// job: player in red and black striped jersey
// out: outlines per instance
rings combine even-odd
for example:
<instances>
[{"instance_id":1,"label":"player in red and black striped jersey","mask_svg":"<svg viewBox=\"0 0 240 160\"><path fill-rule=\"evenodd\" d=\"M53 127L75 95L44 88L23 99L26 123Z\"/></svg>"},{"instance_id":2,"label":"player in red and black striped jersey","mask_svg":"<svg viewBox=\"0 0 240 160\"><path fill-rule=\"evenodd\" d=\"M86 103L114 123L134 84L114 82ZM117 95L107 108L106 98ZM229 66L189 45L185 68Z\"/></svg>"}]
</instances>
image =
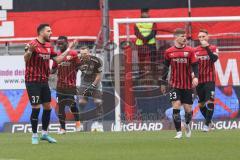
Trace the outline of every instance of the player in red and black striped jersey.
<instances>
[{"instance_id":1,"label":"player in red and black striped jersey","mask_svg":"<svg viewBox=\"0 0 240 160\"><path fill-rule=\"evenodd\" d=\"M61 62L68 53L68 51L75 45L72 42L68 49L64 53L59 56L54 52L52 47L50 43L50 38L52 34L51 27L47 24L40 24L37 29L38 37L34 40L28 43L25 48L24 59L26 64L25 79L26 88L28 93L29 99L32 106L32 111L30 120L31 120L33 136L32 137L32 144L39 144L37 131L38 123L38 117L40 110L40 106L42 103L44 110L43 108L42 123L42 133L41 140L46 140L51 143L56 143L56 140L51 137L47 134L47 131L50 119L51 109L50 103L51 99L51 95L50 90L48 84L48 79L50 71L49 64L49 60L52 59L56 61L57 63Z\"/></svg>"},{"instance_id":2,"label":"player in red and black striped jersey","mask_svg":"<svg viewBox=\"0 0 240 160\"><path fill-rule=\"evenodd\" d=\"M166 72L170 65L171 68L170 79L171 92L170 90L170 101L172 102L173 112L173 119L177 133L176 138L182 138L181 124L180 109L181 105L183 105L185 112L185 120L186 136L189 137L191 136L191 130L189 124L192 118L192 106L193 102L192 97L192 88L197 86L198 82L198 65L196 56L193 48L186 45L187 40L185 30L181 29L176 29L174 36L174 46L166 50L165 55L165 61L164 61ZM165 86L162 85L161 88L162 92L165 93ZM166 80L167 74L163 78L163 80ZM195 77L192 77L192 72L194 72Z\"/></svg>"},{"instance_id":3,"label":"player in red and black striped jersey","mask_svg":"<svg viewBox=\"0 0 240 160\"><path fill-rule=\"evenodd\" d=\"M59 121L61 126L59 133L60 134L64 134L66 133L65 128L65 120L66 116L65 111L65 106L69 106L72 114L74 115L74 117L76 124L76 130L80 132L81 128L79 117L79 110L76 104L75 98L76 92L76 84L77 68L80 62L77 51L73 50L70 50L68 54L61 63L57 64L55 61L53 64L51 72L53 74L57 72L58 81L57 82L57 101L59 109L58 114ZM68 46L68 40L66 36L59 36L57 42L57 47L59 48L60 52L58 53L59 55L63 53L64 53Z\"/></svg>"},{"instance_id":4,"label":"player in red and black striped jersey","mask_svg":"<svg viewBox=\"0 0 240 160\"><path fill-rule=\"evenodd\" d=\"M41 43L37 38L29 43L29 45L35 46L35 49L32 54L30 59L27 61L26 62L26 69L25 80L27 83L38 82L46 82L48 81L49 73L49 60L56 56L56 54L53 50L53 48L50 43L46 42L45 43Z\"/></svg>"},{"instance_id":5,"label":"player in red and black striped jersey","mask_svg":"<svg viewBox=\"0 0 240 160\"><path fill-rule=\"evenodd\" d=\"M200 42L200 45L195 48L196 54L198 58L199 64L199 83L196 89L198 94L199 102L198 106L199 106L201 112L205 119L205 124L202 129L203 131L208 132L209 130L209 125L211 122L214 110L214 105L215 85L215 70L214 63L217 61L218 57L218 51L217 47L208 43L209 38L208 33L208 31L204 29L201 29L198 34L198 38Z\"/></svg>"}]
</instances>

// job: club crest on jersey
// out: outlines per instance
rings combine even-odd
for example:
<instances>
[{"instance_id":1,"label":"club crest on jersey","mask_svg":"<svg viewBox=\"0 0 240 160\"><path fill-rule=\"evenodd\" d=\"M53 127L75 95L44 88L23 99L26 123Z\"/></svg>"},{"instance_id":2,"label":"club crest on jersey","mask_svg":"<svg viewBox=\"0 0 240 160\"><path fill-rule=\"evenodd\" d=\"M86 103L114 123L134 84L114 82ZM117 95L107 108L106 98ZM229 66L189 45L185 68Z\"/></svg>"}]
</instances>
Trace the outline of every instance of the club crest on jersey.
<instances>
[{"instance_id":1,"label":"club crest on jersey","mask_svg":"<svg viewBox=\"0 0 240 160\"><path fill-rule=\"evenodd\" d=\"M188 57L189 53L190 52L183 52L184 56L184 57Z\"/></svg>"},{"instance_id":2,"label":"club crest on jersey","mask_svg":"<svg viewBox=\"0 0 240 160\"><path fill-rule=\"evenodd\" d=\"M66 56L67 61L68 60L71 60L73 58L71 57L73 56L70 55Z\"/></svg>"},{"instance_id":3,"label":"club crest on jersey","mask_svg":"<svg viewBox=\"0 0 240 160\"><path fill-rule=\"evenodd\" d=\"M51 53L51 49L49 48L47 48L47 52L50 53Z\"/></svg>"}]
</instances>

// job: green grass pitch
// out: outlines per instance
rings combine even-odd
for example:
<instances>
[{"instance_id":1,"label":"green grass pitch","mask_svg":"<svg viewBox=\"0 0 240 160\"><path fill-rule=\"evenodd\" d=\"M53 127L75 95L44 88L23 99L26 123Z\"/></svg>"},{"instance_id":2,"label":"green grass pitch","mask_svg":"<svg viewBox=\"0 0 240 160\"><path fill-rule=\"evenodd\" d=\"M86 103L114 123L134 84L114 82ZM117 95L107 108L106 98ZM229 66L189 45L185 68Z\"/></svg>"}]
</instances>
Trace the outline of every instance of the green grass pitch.
<instances>
[{"instance_id":1,"label":"green grass pitch","mask_svg":"<svg viewBox=\"0 0 240 160\"><path fill-rule=\"evenodd\" d=\"M68 133L65 135L50 134L59 141L57 144L50 144L44 141L40 141L40 144L36 145L31 145L31 134L18 134L0 133L0 160L80 160L240 160L240 130L220 130L206 133L198 131L193 131L191 138L173 139L175 135L175 131L145 132L120 132L116 133L110 132L98 133L100 132L88 133Z\"/></svg>"}]
</instances>

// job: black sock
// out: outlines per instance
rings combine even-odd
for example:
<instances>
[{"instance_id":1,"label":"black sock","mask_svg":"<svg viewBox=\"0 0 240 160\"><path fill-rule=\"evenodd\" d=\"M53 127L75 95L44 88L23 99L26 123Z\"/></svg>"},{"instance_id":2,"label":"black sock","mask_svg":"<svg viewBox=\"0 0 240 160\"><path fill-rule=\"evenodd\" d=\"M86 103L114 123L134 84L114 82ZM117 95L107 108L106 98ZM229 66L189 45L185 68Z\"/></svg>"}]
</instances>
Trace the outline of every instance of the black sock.
<instances>
[{"instance_id":1,"label":"black sock","mask_svg":"<svg viewBox=\"0 0 240 160\"><path fill-rule=\"evenodd\" d=\"M192 111L190 112L185 112L185 120L186 124L189 124L191 122L192 118L193 111L192 113Z\"/></svg>"},{"instance_id":2,"label":"black sock","mask_svg":"<svg viewBox=\"0 0 240 160\"><path fill-rule=\"evenodd\" d=\"M38 121L38 117L40 110L40 108L32 108L32 111L30 119L32 128L32 132L35 133L37 133Z\"/></svg>"},{"instance_id":3,"label":"black sock","mask_svg":"<svg viewBox=\"0 0 240 160\"><path fill-rule=\"evenodd\" d=\"M102 103L96 103L96 110L97 120L102 121L103 121L103 112Z\"/></svg>"},{"instance_id":4,"label":"black sock","mask_svg":"<svg viewBox=\"0 0 240 160\"><path fill-rule=\"evenodd\" d=\"M205 123L208 127L211 122L214 111L214 104L213 103L209 103L207 104L206 105L207 110L206 113L206 121Z\"/></svg>"},{"instance_id":5,"label":"black sock","mask_svg":"<svg viewBox=\"0 0 240 160\"><path fill-rule=\"evenodd\" d=\"M70 108L71 111L74 116L75 121L79 121L80 120L79 115L79 110L75 102Z\"/></svg>"},{"instance_id":6,"label":"black sock","mask_svg":"<svg viewBox=\"0 0 240 160\"><path fill-rule=\"evenodd\" d=\"M178 109L173 109L173 119L175 126L177 132L181 131L181 123L180 110Z\"/></svg>"},{"instance_id":7,"label":"black sock","mask_svg":"<svg viewBox=\"0 0 240 160\"><path fill-rule=\"evenodd\" d=\"M59 110L58 114L59 122L61 126L61 128L65 130L65 120L66 116L65 111L65 105L59 105Z\"/></svg>"},{"instance_id":8,"label":"black sock","mask_svg":"<svg viewBox=\"0 0 240 160\"><path fill-rule=\"evenodd\" d=\"M205 119L206 119L206 115L207 109L205 105L201 107L199 107L201 112Z\"/></svg>"},{"instance_id":9,"label":"black sock","mask_svg":"<svg viewBox=\"0 0 240 160\"><path fill-rule=\"evenodd\" d=\"M50 120L51 113L51 109L49 110L44 109L43 111L42 118L42 129L43 131L47 131Z\"/></svg>"}]
</instances>

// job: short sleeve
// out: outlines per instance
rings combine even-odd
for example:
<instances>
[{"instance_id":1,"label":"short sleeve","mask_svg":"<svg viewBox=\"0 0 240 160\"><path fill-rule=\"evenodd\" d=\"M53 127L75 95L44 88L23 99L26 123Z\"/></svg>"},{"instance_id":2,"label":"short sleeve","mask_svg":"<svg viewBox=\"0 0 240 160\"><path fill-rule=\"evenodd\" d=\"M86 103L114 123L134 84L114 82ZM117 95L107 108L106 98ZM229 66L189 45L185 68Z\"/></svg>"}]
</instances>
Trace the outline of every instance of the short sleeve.
<instances>
[{"instance_id":1,"label":"short sleeve","mask_svg":"<svg viewBox=\"0 0 240 160\"><path fill-rule=\"evenodd\" d=\"M51 52L50 55L51 59L57 56L57 52L55 52L53 47L50 47Z\"/></svg>"},{"instance_id":2,"label":"short sleeve","mask_svg":"<svg viewBox=\"0 0 240 160\"><path fill-rule=\"evenodd\" d=\"M37 45L37 43L33 40L31 41L30 42L26 44L25 49L24 47L25 53L28 49L28 45ZM37 52L35 50L32 52Z\"/></svg>"},{"instance_id":3,"label":"short sleeve","mask_svg":"<svg viewBox=\"0 0 240 160\"><path fill-rule=\"evenodd\" d=\"M102 72L102 68L103 64L102 66L102 60L98 58L96 59L98 59L98 63L96 65L95 72L97 73L101 73Z\"/></svg>"},{"instance_id":4,"label":"short sleeve","mask_svg":"<svg viewBox=\"0 0 240 160\"><path fill-rule=\"evenodd\" d=\"M59 66L58 65L54 60L53 62L52 69L55 69Z\"/></svg>"},{"instance_id":5,"label":"short sleeve","mask_svg":"<svg viewBox=\"0 0 240 160\"><path fill-rule=\"evenodd\" d=\"M76 58L78 54L76 50L71 50L69 54L74 58Z\"/></svg>"},{"instance_id":6,"label":"short sleeve","mask_svg":"<svg viewBox=\"0 0 240 160\"><path fill-rule=\"evenodd\" d=\"M218 56L219 52L218 48L216 46L212 46L211 49L211 50L213 53L214 54Z\"/></svg>"},{"instance_id":7,"label":"short sleeve","mask_svg":"<svg viewBox=\"0 0 240 160\"><path fill-rule=\"evenodd\" d=\"M168 57L168 53L167 49L164 53L164 59L166 60L170 60L169 55Z\"/></svg>"},{"instance_id":8,"label":"short sleeve","mask_svg":"<svg viewBox=\"0 0 240 160\"><path fill-rule=\"evenodd\" d=\"M191 58L191 63L194 63L198 62L197 54L195 49L193 47L191 50L191 55L190 60Z\"/></svg>"}]
</instances>

